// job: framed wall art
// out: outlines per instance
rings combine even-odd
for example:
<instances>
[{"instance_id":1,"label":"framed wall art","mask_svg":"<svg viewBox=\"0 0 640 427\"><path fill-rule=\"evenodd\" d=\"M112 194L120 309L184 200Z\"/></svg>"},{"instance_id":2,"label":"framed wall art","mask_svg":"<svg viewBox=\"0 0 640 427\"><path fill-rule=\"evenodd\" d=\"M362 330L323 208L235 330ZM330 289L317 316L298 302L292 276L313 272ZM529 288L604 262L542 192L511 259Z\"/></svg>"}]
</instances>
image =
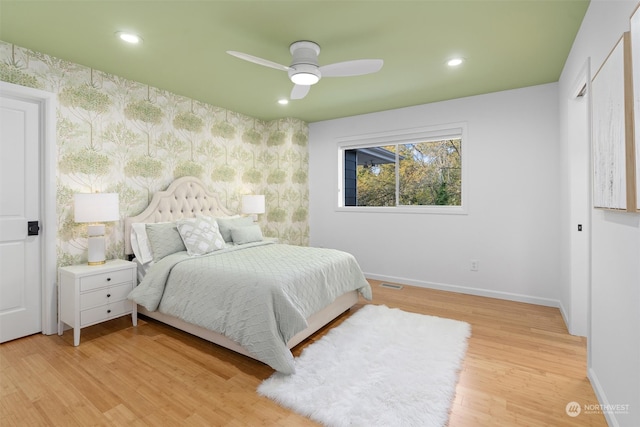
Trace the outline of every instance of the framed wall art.
<instances>
[{"instance_id":1,"label":"framed wall art","mask_svg":"<svg viewBox=\"0 0 640 427\"><path fill-rule=\"evenodd\" d=\"M628 212L636 212L638 208L635 140L634 135L634 96L632 76L632 63L631 32L625 32L591 81L592 107L593 173L593 204L595 208L609 209Z\"/></svg>"},{"instance_id":2,"label":"framed wall art","mask_svg":"<svg viewBox=\"0 0 640 427\"><path fill-rule=\"evenodd\" d=\"M622 36L592 80L592 131L593 153L593 203L595 208L622 210L627 210L626 142L625 99L625 41L626 37Z\"/></svg>"}]
</instances>

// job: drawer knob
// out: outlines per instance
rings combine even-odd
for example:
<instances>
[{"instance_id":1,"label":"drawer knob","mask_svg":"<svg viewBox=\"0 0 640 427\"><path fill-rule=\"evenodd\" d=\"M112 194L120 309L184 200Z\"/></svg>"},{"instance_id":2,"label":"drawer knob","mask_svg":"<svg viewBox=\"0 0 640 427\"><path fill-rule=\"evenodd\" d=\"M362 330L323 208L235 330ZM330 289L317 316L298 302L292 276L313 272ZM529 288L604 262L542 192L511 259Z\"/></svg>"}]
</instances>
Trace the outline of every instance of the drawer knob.
<instances>
[{"instance_id":1,"label":"drawer knob","mask_svg":"<svg viewBox=\"0 0 640 427\"><path fill-rule=\"evenodd\" d=\"M109 298L111 295L112 294L107 294L107 298Z\"/></svg>"},{"instance_id":2,"label":"drawer knob","mask_svg":"<svg viewBox=\"0 0 640 427\"><path fill-rule=\"evenodd\" d=\"M112 312L111 311L109 308L107 311L108 314Z\"/></svg>"},{"instance_id":3,"label":"drawer knob","mask_svg":"<svg viewBox=\"0 0 640 427\"><path fill-rule=\"evenodd\" d=\"M111 282L111 278L109 276L106 280L109 282L110 280Z\"/></svg>"}]
</instances>

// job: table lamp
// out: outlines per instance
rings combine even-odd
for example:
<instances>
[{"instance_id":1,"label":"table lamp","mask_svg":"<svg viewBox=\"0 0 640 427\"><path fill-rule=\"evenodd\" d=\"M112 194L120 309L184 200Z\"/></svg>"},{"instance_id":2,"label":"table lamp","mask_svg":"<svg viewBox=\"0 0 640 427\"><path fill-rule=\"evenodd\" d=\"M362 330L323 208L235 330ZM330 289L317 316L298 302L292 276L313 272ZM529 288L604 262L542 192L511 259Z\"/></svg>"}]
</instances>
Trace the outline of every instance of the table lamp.
<instances>
[{"instance_id":1,"label":"table lamp","mask_svg":"<svg viewBox=\"0 0 640 427\"><path fill-rule=\"evenodd\" d=\"M265 212L265 195L242 195L242 204L241 211L243 214L247 214L252 215L254 222L256 222L258 218L258 214L261 214Z\"/></svg>"},{"instance_id":2,"label":"table lamp","mask_svg":"<svg viewBox=\"0 0 640 427\"><path fill-rule=\"evenodd\" d=\"M105 263L105 227L104 222L116 221L120 219L119 214L119 202L118 193L76 193L74 196L74 221L80 223L90 223L87 227L88 241L88 265L100 265Z\"/></svg>"}]
</instances>

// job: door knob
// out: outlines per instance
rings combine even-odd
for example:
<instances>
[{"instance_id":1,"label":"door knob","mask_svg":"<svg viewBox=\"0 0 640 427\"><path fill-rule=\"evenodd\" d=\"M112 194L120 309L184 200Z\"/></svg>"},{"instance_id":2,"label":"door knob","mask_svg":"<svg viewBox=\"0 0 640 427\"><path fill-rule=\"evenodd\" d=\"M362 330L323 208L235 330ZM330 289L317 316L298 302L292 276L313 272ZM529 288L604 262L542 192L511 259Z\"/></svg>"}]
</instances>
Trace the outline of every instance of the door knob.
<instances>
[{"instance_id":1,"label":"door knob","mask_svg":"<svg viewBox=\"0 0 640 427\"><path fill-rule=\"evenodd\" d=\"M27 228L28 236L39 235L39 229L40 229L38 221L28 221Z\"/></svg>"}]
</instances>

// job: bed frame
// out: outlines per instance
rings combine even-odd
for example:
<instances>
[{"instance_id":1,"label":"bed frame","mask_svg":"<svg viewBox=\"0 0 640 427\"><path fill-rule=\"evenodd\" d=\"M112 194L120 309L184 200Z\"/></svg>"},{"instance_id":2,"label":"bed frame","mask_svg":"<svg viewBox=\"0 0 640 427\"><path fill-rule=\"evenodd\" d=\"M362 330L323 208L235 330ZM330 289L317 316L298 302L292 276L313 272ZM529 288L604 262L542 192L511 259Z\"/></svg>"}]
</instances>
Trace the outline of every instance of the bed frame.
<instances>
[{"instance_id":1,"label":"bed frame","mask_svg":"<svg viewBox=\"0 0 640 427\"><path fill-rule=\"evenodd\" d=\"M183 218L191 218L199 214L216 217L234 214L223 206L216 194L209 192L200 180L194 177L183 177L177 179L164 191L156 192L147 208L137 216L125 218L125 227L124 234L126 255L133 255L130 237L132 223L148 223L174 221ZM289 350L294 347L321 328L349 309L358 302L358 291L351 291L341 296L328 306L307 318L308 327L291 338L288 343ZM254 358L248 351L222 334L191 324L174 317L156 311L151 313L142 306L138 306L139 313L201 338L249 357Z\"/></svg>"}]
</instances>

